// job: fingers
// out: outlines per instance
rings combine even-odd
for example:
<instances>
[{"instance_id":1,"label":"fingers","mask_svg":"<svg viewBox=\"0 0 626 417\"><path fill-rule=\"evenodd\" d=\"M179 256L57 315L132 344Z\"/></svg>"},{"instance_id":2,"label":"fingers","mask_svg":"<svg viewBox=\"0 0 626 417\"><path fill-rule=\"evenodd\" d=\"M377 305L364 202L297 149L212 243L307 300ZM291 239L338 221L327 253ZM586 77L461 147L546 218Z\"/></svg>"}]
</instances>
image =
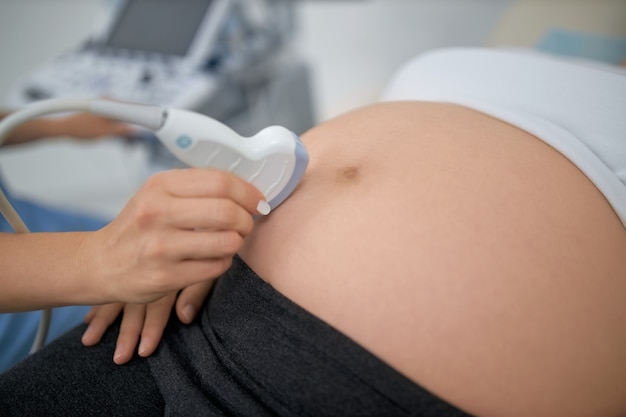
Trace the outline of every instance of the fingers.
<instances>
[{"instance_id":1,"label":"fingers","mask_svg":"<svg viewBox=\"0 0 626 417\"><path fill-rule=\"evenodd\" d=\"M124 314L120 328L113 359L114 362L119 365L126 363L131 359L138 342L143 326L146 313L146 306L142 304L127 304L124 308Z\"/></svg>"},{"instance_id":2,"label":"fingers","mask_svg":"<svg viewBox=\"0 0 626 417\"><path fill-rule=\"evenodd\" d=\"M251 214L244 208L232 200L224 198L208 198L204 199L196 198L188 198L184 199L172 199L167 201L167 205L160 208L165 211L164 215L169 221L171 226L182 229L229 230L236 230L240 235L245 236L251 231L254 223Z\"/></svg>"},{"instance_id":3,"label":"fingers","mask_svg":"<svg viewBox=\"0 0 626 417\"><path fill-rule=\"evenodd\" d=\"M162 337L175 301L177 314L182 322L188 324L194 320L212 286L215 281L205 281L186 288L177 295L171 294L149 304L109 304L92 308L85 318L89 325L83 336L82 341L84 345L91 346L99 342L106 329L113 323L123 309L123 316L113 358L114 363L121 365L131 360L136 348L139 355L143 357L147 357L154 353Z\"/></svg>"},{"instance_id":4,"label":"fingers","mask_svg":"<svg viewBox=\"0 0 626 417\"><path fill-rule=\"evenodd\" d=\"M138 354L143 357L150 356L156 349L162 337L164 329L167 324L174 303L177 295L173 294L162 298L153 303L147 305L146 315L141 336L141 341L138 350Z\"/></svg>"},{"instance_id":5,"label":"fingers","mask_svg":"<svg viewBox=\"0 0 626 417\"><path fill-rule=\"evenodd\" d=\"M209 292L214 284L215 280L209 280L187 287L181 291L176 302L176 312L180 321L186 324L190 324L195 318Z\"/></svg>"},{"instance_id":6,"label":"fingers","mask_svg":"<svg viewBox=\"0 0 626 417\"><path fill-rule=\"evenodd\" d=\"M81 341L86 346L92 346L98 343L107 329L116 319L124 308L124 303L115 303L94 307L85 315L85 320L89 325L82 337Z\"/></svg>"},{"instance_id":7,"label":"fingers","mask_svg":"<svg viewBox=\"0 0 626 417\"><path fill-rule=\"evenodd\" d=\"M156 183L172 196L186 198L201 197L222 198L232 200L252 214L259 214L257 207L265 198L259 190L244 180L232 174L219 170L196 168L169 171L153 175L150 180Z\"/></svg>"},{"instance_id":8,"label":"fingers","mask_svg":"<svg viewBox=\"0 0 626 417\"><path fill-rule=\"evenodd\" d=\"M146 256L156 259L172 261L197 260L215 260L233 256L241 247L244 241L242 236L234 231L221 231L217 232L203 231L173 231L166 238L156 238L146 242L143 249Z\"/></svg>"},{"instance_id":9,"label":"fingers","mask_svg":"<svg viewBox=\"0 0 626 417\"><path fill-rule=\"evenodd\" d=\"M124 314L121 324L113 360L116 364L121 365L128 362L133 356L136 348L139 342L138 354L143 357L150 356L154 351L160 342L164 329L167 324L172 308L176 298L176 294L172 294L164 297L150 304L127 304L124 309Z\"/></svg>"}]
</instances>

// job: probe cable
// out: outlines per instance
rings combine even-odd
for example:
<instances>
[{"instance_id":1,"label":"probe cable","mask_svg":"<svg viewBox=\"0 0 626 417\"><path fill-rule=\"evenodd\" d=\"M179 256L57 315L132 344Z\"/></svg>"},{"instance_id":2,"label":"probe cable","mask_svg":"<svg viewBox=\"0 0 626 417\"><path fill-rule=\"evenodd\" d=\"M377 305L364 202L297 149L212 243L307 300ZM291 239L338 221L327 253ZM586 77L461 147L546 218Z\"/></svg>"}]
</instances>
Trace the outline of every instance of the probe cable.
<instances>
[{"instance_id":1,"label":"probe cable","mask_svg":"<svg viewBox=\"0 0 626 417\"><path fill-rule=\"evenodd\" d=\"M0 147L2 145L12 130L31 119L53 113L72 111L85 111L136 123L151 125L160 125L162 116L161 112L154 113L154 109L143 113L135 109L133 105L127 106L119 102L114 103L96 99L71 99L53 99L39 101L6 117L0 121ZM16 233L31 233L26 225L0 188L0 212ZM45 343L52 316L52 308L43 309L35 337L30 350L31 354L39 350Z\"/></svg>"}]
</instances>

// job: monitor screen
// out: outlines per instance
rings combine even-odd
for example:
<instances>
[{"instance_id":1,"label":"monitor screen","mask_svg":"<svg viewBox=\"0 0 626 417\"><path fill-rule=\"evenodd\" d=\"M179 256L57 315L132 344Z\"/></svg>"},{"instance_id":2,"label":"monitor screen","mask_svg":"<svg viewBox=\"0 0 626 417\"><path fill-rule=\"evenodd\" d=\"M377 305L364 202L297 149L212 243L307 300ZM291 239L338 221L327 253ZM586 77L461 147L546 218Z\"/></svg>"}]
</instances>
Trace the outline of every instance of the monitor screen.
<instances>
[{"instance_id":1,"label":"monitor screen","mask_svg":"<svg viewBox=\"0 0 626 417\"><path fill-rule=\"evenodd\" d=\"M109 47L163 54L184 56L190 47L195 35L203 20L212 0L128 0L118 16L106 41L105 46Z\"/></svg>"}]
</instances>

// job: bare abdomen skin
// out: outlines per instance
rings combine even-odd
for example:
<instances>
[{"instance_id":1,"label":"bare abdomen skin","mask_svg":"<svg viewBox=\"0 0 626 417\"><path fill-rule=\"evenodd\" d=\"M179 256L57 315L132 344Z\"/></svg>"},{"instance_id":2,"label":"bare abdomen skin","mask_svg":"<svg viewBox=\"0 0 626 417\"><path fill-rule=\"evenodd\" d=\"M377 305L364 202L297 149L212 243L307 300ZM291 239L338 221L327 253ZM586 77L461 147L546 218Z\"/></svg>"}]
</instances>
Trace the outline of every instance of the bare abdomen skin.
<instances>
[{"instance_id":1,"label":"bare abdomen skin","mask_svg":"<svg viewBox=\"0 0 626 417\"><path fill-rule=\"evenodd\" d=\"M538 139L510 125L468 109L448 104L404 102L373 105L325 123L302 136L310 154L310 166L295 193L272 214L258 223L240 255L263 278L290 299L343 332L415 382L457 406L478 416L591 417L626 415L626 231L602 194L569 160Z\"/></svg>"}]
</instances>

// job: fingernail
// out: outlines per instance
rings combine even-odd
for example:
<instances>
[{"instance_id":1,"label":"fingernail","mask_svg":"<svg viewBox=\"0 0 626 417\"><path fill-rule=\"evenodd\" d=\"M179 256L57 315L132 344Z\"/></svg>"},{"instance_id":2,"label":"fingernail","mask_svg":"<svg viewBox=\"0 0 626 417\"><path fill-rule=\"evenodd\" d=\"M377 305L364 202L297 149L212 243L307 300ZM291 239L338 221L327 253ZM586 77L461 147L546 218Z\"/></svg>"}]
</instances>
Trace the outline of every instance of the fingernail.
<instances>
[{"instance_id":1,"label":"fingernail","mask_svg":"<svg viewBox=\"0 0 626 417\"><path fill-rule=\"evenodd\" d=\"M192 304L188 304L184 306L183 310L183 314L189 323L190 322L195 318L196 313L196 309Z\"/></svg>"},{"instance_id":2,"label":"fingernail","mask_svg":"<svg viewBox=\"0 0 626 417\"><path fill-rule=\"evenodd\" d=\"M261 214L263 215L267 215L269 214L271 210L270 206L266 201L262 200L258 203L257 207L257 211Z\"/></svg>"},{"instance_id":3,"label":"fingernail","mask_svg":"<svg viewBox=\"0 0 626 417\"><path fill-rule=\"evenodd\" d=\"M121 359L123 355L122 350L123 350L123 346L117 346L114 355L114 361L116 362L120 359Z\"/></svg>"},{"instance_id":4,"label":"fingernail","mask_svg":"<svg viewBox=\"0 0 626 417\"><path fill-rule=\"evenodd\" d=\"M138 349L138 354L143 357L144 357L146 353L148 350L148 348L144 342L141 342Z\"/></svg>"},{"instance_id":5,"label":"fingernail","mask_svg":"<svg viewBox=\"0 0 626 417\"><path fill-rule=\"evenodd\" d=\"M93 328L90 326L88 326L82 336L81 341L84 343L88 341L89 341L89 337L92 332L93 332Z\"/></svg>"}]
</instances>

